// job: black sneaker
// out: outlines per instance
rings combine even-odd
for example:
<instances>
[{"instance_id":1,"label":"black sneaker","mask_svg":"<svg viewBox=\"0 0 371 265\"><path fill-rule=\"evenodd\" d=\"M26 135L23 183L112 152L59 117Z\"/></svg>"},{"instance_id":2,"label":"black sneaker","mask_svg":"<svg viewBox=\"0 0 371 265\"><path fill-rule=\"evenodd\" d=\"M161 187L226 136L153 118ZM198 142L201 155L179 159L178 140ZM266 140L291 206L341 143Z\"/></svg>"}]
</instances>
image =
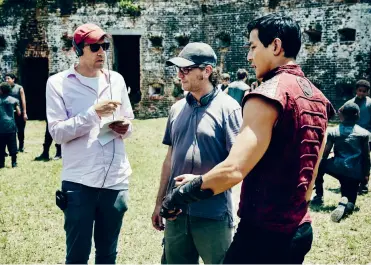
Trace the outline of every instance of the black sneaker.
<instances>
[{"instance_id":1,"label":"black sneaker","mask_svg":"<svg viewBox=\"0 0 371 265\"><path fill-rule=\"evenodd\" d=\"M42 153L44 154L42 154L34 159L36 161L49 161L50 159L49 155Z\"/></svg>"},{"instance_id":2,"label":"black sneaker","mask_svg":"<svg viewBox=\"0 0 371 265\"><path fill-rule=\"evenodd\" d=\"M17 162L12 162L12 168L16 168L17 166Z\"/></svg>"},{"instance_id":3,"label":"black sneaker","mask_svg":"<svg viewBox=\"0 0 371 265\"><path fill-rule=\"evenodd\" d=\"M364 185L365 184L361 184L359 188L358 193L360 195L367 194L368 192L368 184Z\"/></svg>"},{"instance_id":4,"label":"black sneaker","mask_svg":"<svg viewBox=\"0 0 371 265\"><path fill-rule=\"evenodd\" d=\"M339 222L344 216L345 215L348 202L348 201L347 197L342 197L337 207L331 214L331 220L334 222Z\"/></svg>"},{"instance_id":5,"label":"black sneaker","mask_svg":"<svg viewBox=\"0 0 371 265\"><path fill-rule=\"evenodd\" d=\"M319 195L317 195L312 199L311 203L315 205L322 205L323 203L323 196Z\"/></svg>"},{"instance_id":6,"label":"black sneaker","mask_svg":"<svg viewBox=\"0 0 371 265\"><path fill-rule=\"evenodd\" d=\"M24 152L24 148L19 148L18 151L22 153Z\"/></svg>"}]
</instances>

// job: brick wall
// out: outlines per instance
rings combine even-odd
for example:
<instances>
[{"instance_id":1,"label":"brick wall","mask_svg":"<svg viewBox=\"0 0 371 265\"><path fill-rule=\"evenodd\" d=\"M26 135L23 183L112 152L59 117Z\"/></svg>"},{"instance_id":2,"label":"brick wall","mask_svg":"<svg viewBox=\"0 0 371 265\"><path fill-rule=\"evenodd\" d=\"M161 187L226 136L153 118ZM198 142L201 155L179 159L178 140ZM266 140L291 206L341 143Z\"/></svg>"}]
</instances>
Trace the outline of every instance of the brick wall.
<instances>
[{"instance_id":1,"label":"brick wall","mask_svg":"<svg viewBox=\"0 0 371 265\"><path fill-rule=\"evenodd\" d=\"M142 9L140 17L132 17L120 11L117 5L91 1L78 5L74 5L71 14L61 15L61 9L52 1L45 7L29 6L25 8L20 5L7 6L1 10L0 34L6 39L6 46L0 50L0 66L2 71L17 71L23 56L49 57L49 72L57 72L67 68L77 59L68 41L76 27L82 23L91 22L99 25L109 32L136 30L142 34L140 41L141 101L134 106L138 118L164 117L175 100L173 96L175 69L164 67L166 59L178 54L181 49L176 39L177 34L185 34L190 36L190 41L201 41L209 43L215 50L218 56L218 66L225 72L230 73L233 79L238 68L247 68L252 78L254 74L246 61L245 34L246 25L250 20L270 12L280 12L294 17L299 23L303 32L303 44L298 60L307 75L326 95L338 108L350 95L345 88L353 85L360 78L370 79L371 35L371 1L310 0L303 1L275 0L254 1L250 0L207 0L157 1L153 0L139 2ZM355 41L340 42L340 31L345 28L356 29ZM161 47L153 47L149 36L160 36L163 38ZM151 97L149 93L150 87L162 86L162 95ZM311 33L321 33L321 41L314 42L305 31ZM230 43L224 43L219 37L222 33L230 36Z\"/></svg>"}]
</instances>

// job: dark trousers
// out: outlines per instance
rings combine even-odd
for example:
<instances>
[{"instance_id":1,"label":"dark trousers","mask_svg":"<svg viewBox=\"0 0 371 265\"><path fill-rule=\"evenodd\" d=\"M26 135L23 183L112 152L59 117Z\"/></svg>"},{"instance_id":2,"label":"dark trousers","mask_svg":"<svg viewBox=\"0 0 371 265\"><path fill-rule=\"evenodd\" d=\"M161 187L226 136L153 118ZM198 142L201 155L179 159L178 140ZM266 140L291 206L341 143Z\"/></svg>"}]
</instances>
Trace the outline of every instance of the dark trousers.
<instances>
[{"instance_id":1,"label":"dark trousers","mask_svg":"<svg viewBox=\"0 0 371 265\"><path fill-rule=\"evenodd\" d=\"M19 149L23 149L24 147L24 141L25 135L24 135L26 124L26 123L23 118L23 112L20 116L16 115L15 116L15 120L18 131L17 133L18 137L19 145Z\"/></svg>"},{"instance_id":2,"label":"dark trousers","mask_svg":"<svg viewBox=\"0 0 371 265\"><path fill-rule=\"evenodd\" d=\"M348 176L343 176L334 171L333 159L327 159L322 161L321 162L319 168L317 177L315 181L316 195L323 196L324 192L323 187L324 178L324 174L330 175L339 180L341 187L341 196L347 197L349 202L355 204L357 198L358 192L358 188L361 181Z\"/></svg>"},{"instance_id":3,"label":"dark trousers","mask_svg":"<svg viewBox=\"0 0 371 265\"><path fill-rule=\"evenodd\" d=\"M95 260L95 264L114 264L116 261L118 239L123 220L124 214L127 210L128 190L114 190L94 188L71 182L62 181L62 190L67 193L68 206L64 211L65 221L64 228L66 232L66 243L67 247L66 264L87 264L92 244L93 227L94 229L94 239L96 251Z\"/></svg>"},{"instance_id":4,"label":"dark trousers","mask_svg":"<svg viewBox=\"0 0 371 265\"><path fill-rule=\"evenodd\" d=\"M9 154L12 158L12 160L16 159L17 151L16 133L14 132L15 133L10 133L0 134L0 166L3 167L5 163L5 157L6 147L8 148Z\"/></svg>"},{"instance_id":5,"label":"dark trousers","mask_svg":"<svg viewBox=\"0 0 371 265\"><path fill-rule=\"evenodd\" d=\"M313 231L310 223L305 223L298 227L297 231L293 235L289 235L270 231L255 227L241 218L238 228L231 245L227 252L224 260L224 264L302 264L305 256L311 248L313 237Z\"/></svg>"},{"instance_id":6,"label":"dark trousers","mask_svg":"<svg viewBox=\"0 0 371 265\"><path fill-rule=\"evenodd\" d=\"M53 139L48 129L48 124L46 121L46 128L44 140L44 152L48 154L50 149L50 147L53 141ZM56 154L57 156L61 156L61 145L59 144L55 144L56 150L57 150Z\"/></svg>"}]
</instances>

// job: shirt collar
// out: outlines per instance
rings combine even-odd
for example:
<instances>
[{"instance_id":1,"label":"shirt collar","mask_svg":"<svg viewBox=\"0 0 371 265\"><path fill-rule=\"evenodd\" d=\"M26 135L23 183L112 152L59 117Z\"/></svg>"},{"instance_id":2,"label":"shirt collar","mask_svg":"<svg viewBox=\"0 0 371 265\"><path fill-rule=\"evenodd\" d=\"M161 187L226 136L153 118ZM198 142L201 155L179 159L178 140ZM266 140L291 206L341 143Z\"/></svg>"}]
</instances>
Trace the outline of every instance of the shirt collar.
<instances>
[{"instance_id":1,"label":"shirt collar","mask_svg":"<svg viewBox=\"0 0 371 265\"><path fill-rule=\"evenodd\" d=\"M75 67L79 64L78 63L71 65L71 66L68 70L67 74L67 78L72 77L72 76L76 78L79 78L77 77L77 73L75 69ZM101 72L104 74L108 84L109 80L109 75L108 70L107 70L103 68L102 70L101 68Z\"/></svg>"}]
</instances>

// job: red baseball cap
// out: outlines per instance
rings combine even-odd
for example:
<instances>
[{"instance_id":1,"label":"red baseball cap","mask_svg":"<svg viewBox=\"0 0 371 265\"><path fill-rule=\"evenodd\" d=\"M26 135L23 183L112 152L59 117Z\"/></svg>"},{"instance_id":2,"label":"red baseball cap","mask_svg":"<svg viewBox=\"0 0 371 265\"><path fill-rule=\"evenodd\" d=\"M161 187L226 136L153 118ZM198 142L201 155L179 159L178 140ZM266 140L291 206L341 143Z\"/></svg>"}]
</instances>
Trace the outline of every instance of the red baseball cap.
<instances>
[{"instance_id":1,"label":"red baseball cap","mask_svg":"<svg viewBox=\"0 0 371 265\"><path fill-rule=\"evenodd\" d=\"M109 37L109 35L105 32L98 26L94 24L90 23L89 23L79 26L75 31L73 37L76 44L80 44L82 42L89 44L97 43L100 40L105 36Z\"/></svg>"}]
</instances>

